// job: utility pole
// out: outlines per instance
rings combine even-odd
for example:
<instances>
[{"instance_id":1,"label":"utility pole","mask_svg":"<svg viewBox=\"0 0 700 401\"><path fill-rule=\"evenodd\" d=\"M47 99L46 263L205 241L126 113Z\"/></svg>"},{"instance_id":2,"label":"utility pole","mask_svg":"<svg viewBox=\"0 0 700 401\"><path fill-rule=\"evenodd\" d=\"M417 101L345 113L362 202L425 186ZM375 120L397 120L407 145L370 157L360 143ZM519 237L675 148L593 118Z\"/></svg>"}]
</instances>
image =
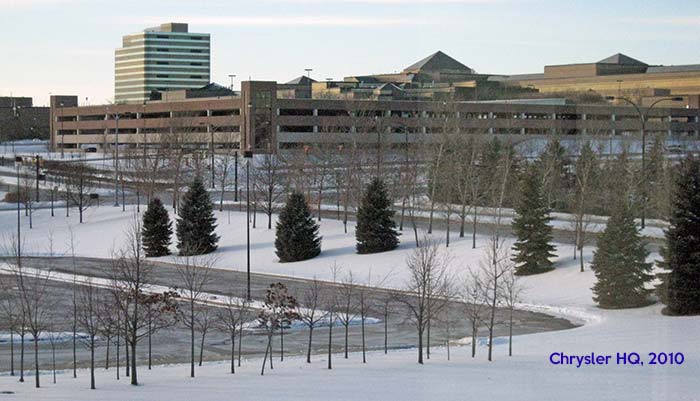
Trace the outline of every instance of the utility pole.
<instances>
[{"instance_id":1,"label":"utility pole","mask_svg":"<svg viewBox=\"0 0 700 401\"><path fill-rule=\"evenodd\" d=\"M40 160L41 160L39 155L35 155L36 173L36 178L35 182L36 186L35 190L36 194L36 202L39 202L39 185L40 165Z\"/></svg>"},{"instance_id":2,"label":"utility pole","mask_svg":"<svg viewBox=\"0 0 700 401\"><path fill-rule=\"evenodd\" d=\"M238 192L238 159L239 155L237 150L234 153L234 202L238 202L239 201Z\"/></svg>"}]
</instances>

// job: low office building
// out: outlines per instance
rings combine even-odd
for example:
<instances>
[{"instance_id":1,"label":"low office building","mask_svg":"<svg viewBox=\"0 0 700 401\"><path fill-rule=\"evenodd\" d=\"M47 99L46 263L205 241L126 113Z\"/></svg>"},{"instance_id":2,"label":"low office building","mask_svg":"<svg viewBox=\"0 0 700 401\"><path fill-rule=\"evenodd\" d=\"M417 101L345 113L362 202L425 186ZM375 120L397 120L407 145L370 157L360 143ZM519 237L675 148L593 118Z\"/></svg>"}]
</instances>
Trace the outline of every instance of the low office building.
<instances>
[{"instance_id":1,"label":"low office building","mask_svg":"<svg viewBox=\"0 0 700 401\"><path fill-rule=\"evenodd\" d=\"M32 97L0 97L0 142L9 140L30 139L38 138L41 139L48 139L50 132L50 111L49 107L41 106L34 106Z\"/></svg>"},{"instance_id":2,"label":"low office building","mask_svg":"<svg viewBox=\"0 0 700 401\"><path fill-rule=\"evenodd\" d=\"M86 147L108 149L117 144L129 147L158 146L229 147L264 152L322 144L355 145L386 143L400 145L414 142L439 139L442 134L486 134L522 138L553 135L614 135L636 134L641 127L636 108L606 104L572 104L562 99L527 99L486 102L456 101L375 100L303 98L280 97L278 83L269 81L243 81L240 93L224 92L217 85L197 91L169 91L166 100L149 101L143 104L125 104L77 107L77 97L52 97L52 144L55 148L82 149ZM680 138L697 137L700 130L698 108L670 108L656 107L648 112L647 134L661 133Z\"/></svg>"}]
</instances>

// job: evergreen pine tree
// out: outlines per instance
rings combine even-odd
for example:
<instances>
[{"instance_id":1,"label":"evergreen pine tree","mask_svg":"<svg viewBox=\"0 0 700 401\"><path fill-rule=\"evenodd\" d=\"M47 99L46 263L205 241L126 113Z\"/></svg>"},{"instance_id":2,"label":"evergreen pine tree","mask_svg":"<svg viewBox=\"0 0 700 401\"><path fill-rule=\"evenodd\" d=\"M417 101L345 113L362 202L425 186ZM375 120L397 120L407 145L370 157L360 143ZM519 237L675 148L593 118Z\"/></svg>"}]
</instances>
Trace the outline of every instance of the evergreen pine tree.
<instances>
[{"instance_id":1,"label":"evergreen pine tree","mask_svg":"<svg viewBox=\"0 0 700 401\"><path fill-rule=\"evenodd\" d=\"M310 259L319 255L321 251L321 237L319 237L319 226L314 222L303 194L295 192L289 195L285 207L281 212L276 227L276 236L275 243L276 253L282 263L300 261Z\"/></svg>"},{"instance_id":2,"label":"evergreen pine tree","mask_svg":"<svg viewBox=\"0 0 700 401\"><path fill-rule=\"evenodd\" d=\"M552 227L548 224L551 220L549 207L542 193L542 185L535 168L529 168L521 180L519 201L515 208L517 215L513 221L512 227L517 239L513 247L516 253L512 260L516 263L516 275L528 275L546 272L553 269L553 264L549 259L554 256L555 247L551 245L552 237Z\"/></svg>"},{"instance_id":3,"label":"evergreen pine tree","mask_svg":"<svg viewBox=\"0 0 700 401\"><path fill-rule=\"evenodd\" d=\"M178 241L177 245L180 256L187 256L210 253L217 249L217 243L220 237L215 233L216 223L216 219L213 214L212 203L200 177L195 178L184 197L182 204L179 211L179 216L177 220L176 232Z\"/></svg>"},{"instance_id":4,"label":"evergreen pine tree","mask_svg":"<svg viewBox=\"0 0 700 401\"><path fill-rule=\"evenodd\" d=\"M367 187L357 213L356 241L357 241L356 247L358 254L365 254L382 252L395 249L398 245L399 241L395 223L393 219L395 212L391 209L392 203L388 196L386 187L381 179L375 178Z\"/></svg>"},{"instance_id":5,"label":"evergreen pine tree","mask_svg":"<svg viewBox=\"0 0 700 401\"><path fill-rule=\"evenodd\" d=\"M642 306L650 304L649 297L651 290L645 288L645 284L649 282L653 277L651 273L652 264L645 261L649 253L634 221L634 217L627 197L622 197L618 199L604 231L597 239L598 247L595 251L591 267L595 274L597 280L593 288L594 300L601 308L629 308Z\"/></svg>"},{"instance_id":6,"label":"evergreen pine tree","mask_svg":"<svg viewBox=\"0 0 700 401\"><path fill-rule=\"evenodd\" d=\"M681 315L700 314L700 170L700 160L696 157L689 157L681 167L681 173L677 176L669 228L666 232L666 247L662 250L663 262L661 266L668 271L660 275L662 282L659 288L662 301L668 306L667 313Z\"/></svg>"},{"instance_id":7,"label":"evergreen pine tree","mask_svg":"<svg viewBox=\"0 0 700 401\"><path fill-rule=\"evenodd\" d=\"M160 199L154 197L149 203L147 209L144 213L143 217L142 236L143 248L147 257L154 257L170 255L169 246L171 242L172 230L172 224L167 211L164 207Z\"/></svg>"}]
</instances>

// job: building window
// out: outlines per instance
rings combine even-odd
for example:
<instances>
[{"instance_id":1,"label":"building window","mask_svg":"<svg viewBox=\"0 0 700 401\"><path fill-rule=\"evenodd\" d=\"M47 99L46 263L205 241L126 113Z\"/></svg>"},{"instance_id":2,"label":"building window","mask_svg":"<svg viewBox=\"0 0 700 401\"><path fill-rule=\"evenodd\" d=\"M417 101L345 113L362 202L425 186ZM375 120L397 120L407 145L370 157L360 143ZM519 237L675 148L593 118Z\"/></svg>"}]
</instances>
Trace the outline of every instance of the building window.
<instances>
[{"instance_id":1,"label":"building window","mask_svg":"<svg viewBox=\"0 0 700 401\"><path fill-rule=\"evenodd\" d=\"M157 48L156 51L161 52L168 52L169 50L165 48Z\"/></svg>"},{"instance_id":2,"label":"building window","mask_svg":"<svg viewBox=\"0 0 700 401\"><path fill-rule=\"evenodd\" d=\"M161 61L156 62L157 65L169 65L169 62Z\"/></svg>"},{"instance_id":3,"label":"building window","mask_svg":"<svg viewBox=\"0 0 700 401\"><path fill-rule=\"evenodd\" d=\"M156 77L159 78L168 78L169 76L170 75L161 74L157 74Z\"/></svg>"},{"instance_id":4,"label":"building window","mask_svg":"<svg viewBox=\"0 0 700 401\"><path fill-rule=\"evenodd\" d=\"M194 50L190 50L191 53L202 53L202 50L196 50L192 49Z\"/></svg>"},{"instance_id":5,"label":"building window","mask_svg":"<svg viewBox=\"0 0 700 401\"><path fill-rule=\"evenodd\" d=\"M196 62L193 62L189 64L192 66L201 66L204 64Z\"/></svg>"},{"instance_id":6,"label":"building window","mask_svg":"<svg viewBox=\"0 0 700 401\"><path fill-rule=\"evenodd\" d=\"M193 79L202 79L202 76L198 75L190 75L190 78Z\"/></svg>"}]
</instances>

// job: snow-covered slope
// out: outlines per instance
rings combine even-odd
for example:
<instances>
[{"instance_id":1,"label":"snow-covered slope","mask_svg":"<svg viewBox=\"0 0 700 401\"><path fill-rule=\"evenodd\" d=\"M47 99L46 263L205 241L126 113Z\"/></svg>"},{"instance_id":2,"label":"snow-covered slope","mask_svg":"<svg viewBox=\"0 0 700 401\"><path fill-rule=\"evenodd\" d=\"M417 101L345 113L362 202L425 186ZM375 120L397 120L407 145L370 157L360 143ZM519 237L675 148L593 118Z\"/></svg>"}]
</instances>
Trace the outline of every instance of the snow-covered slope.
<instances>
[{"instance_id":1,"label":"snow-covered slope","mask_svg":"<svg viewBox=\"0 0 700 401\"><path fill-rule=\"evenodd\" d=\"M578 261L571 260L572 246L558 244L557 268L552 272L522 279L526 288L521 307L567 317L584 325L576 329L515 337L514 357L507 357L507 343L495 341L495 362L485 361L485 349L480 346L476 360L469 358L468 347L452 347L451 361L446 361L446 349L437 349L425 366L416 365L415 350L370 354L367 366L354 354L348 361L335 356L335 370L327 371L321 355L310 366L301 358L288 358L263 377L259 376L259 360L247 361L235 377L227 373L227 363L210 363L201 368L196 379L189 379L187 366L160 366L151 371L141 370L142 386L135 388L113 379L113 371L98 373L98 392L89 392L87 372L83 371L77 381L63 374L55 386L45 379L44 389L34 390L30 382L18 385L15 378L0 377L0 391L16 391L9 399L191 400L204 399L306 400L310 399L367 400L464 400L468 399L517 400L700 400L700 353L695 334L700 331L700 317L667 317L661 315L661 304L630 310L607 311L596 308L590 296L594 277L590 270L579 272ZM354 250L354 231L351 225L345 234L341 222L325 219L322 224L323 253L312 261L284 264L277 263L272 243L274 231L263 228L251 230L252 271L275 274L332 279L330 267L335 262L346 271L352 270L356 278L367 281L384 286L401 287L407 278L403 262L414 245L411 232L405 230L399 250L376 255L355 255ZM55 250L68 250L69 222L76 238L76 254L87 256L106 257L120 245L131 215L111 206L88 210L85 224L77 225L75 217L50 217L47 210L36 211L33 230L25 229L27 249L38 253L45 252L47 231L53 231ZM235 213L218 213L221 240L215 266L241 270L245 268L245 214ZM453 271L459 274L476 265L483 254L483 248L471 249L471 239L458 239L454 234L450 249ZM555 365L549 360L552 353L571 355L611 355L608 365ZM679 365L649 365L649 352L683 352L685 361ZM616 365L617 353L638 352L645 365ZM13 232L15 215L11 212L0 212L0 232L6 237ZM265 216L258 215L258 226L266 227ZM586 261L591 260L592 248L583 253ZM486 239L479 237L478 244L483 246ZM436 232L436 237L444 237L444 232Z\"/></svg>"}]
</instances>

